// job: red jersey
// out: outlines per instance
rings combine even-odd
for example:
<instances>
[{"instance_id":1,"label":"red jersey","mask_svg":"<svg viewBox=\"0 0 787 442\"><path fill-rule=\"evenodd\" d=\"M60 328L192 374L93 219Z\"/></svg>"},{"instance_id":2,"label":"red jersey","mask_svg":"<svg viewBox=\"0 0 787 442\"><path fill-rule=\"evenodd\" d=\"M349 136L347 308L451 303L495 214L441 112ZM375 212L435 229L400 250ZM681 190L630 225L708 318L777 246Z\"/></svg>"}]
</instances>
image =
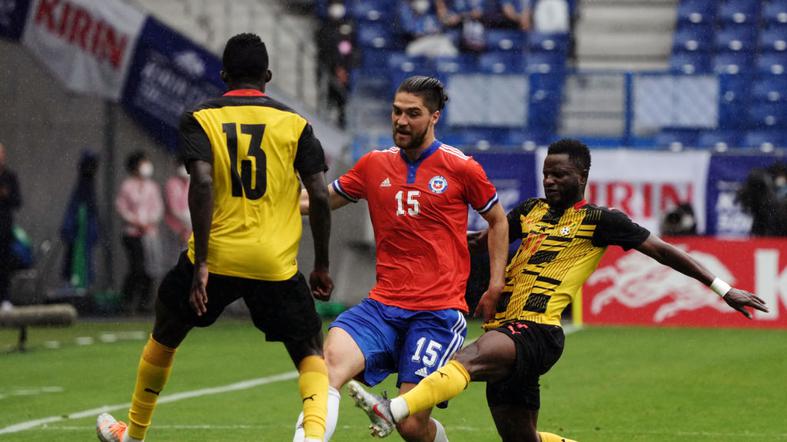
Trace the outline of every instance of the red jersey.
<instances>
[{"instance_id":1,"label":"red jersey","mask_svg":"<svg viewBox=\"0 0 787 442\"><path fill-rule=\"evenodd\" d=\"M469 205L482 214L491 209L498 200L496 190L489 180L480 164L457 149L435 141L416 161L411 163L398 146L368 153L361 158L353 168L331 184L335 191L350 201L367 200L376 243L376 264L377 282L368 296L384 304L411 310L429 310L456 309L466 312L465 292L470 263L466 236Z\"/></svg>"}]
</instances>

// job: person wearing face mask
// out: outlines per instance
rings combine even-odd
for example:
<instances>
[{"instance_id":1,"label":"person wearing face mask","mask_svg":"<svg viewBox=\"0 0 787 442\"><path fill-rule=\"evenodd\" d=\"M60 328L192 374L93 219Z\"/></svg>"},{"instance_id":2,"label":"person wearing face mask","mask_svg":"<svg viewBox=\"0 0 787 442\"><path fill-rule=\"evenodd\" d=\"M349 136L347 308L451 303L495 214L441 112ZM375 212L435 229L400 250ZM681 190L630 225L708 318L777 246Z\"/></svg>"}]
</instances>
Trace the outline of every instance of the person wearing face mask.
<instances>
[{"instance_id":1,"label":"person wearing face mask","mask_svg":"<svg viewBox=\"0 0 787 442\"><path fill-rule=\"evenodd\" d=\"M753 236L787 236L787 163L776 163L765 169L757 168L752 170L736 195L736 200L741 206L744 212L752 216L752 225L750 233Z\"/></svg>"},{"instance_id":2,"label":"person wearing face mask","mask_svg":"<svg viewBox=\"0 0 787 442\"><path fill-rule=\"evenodd\" d=\"M146 152L137 151L127 156L126 165L128 175L123 181L115 200L115 209L124 222L122 240L128 262L128 272L124 280L122 291L124 312L132 315L141 310L147 310L153 280L160 263L160 250L158 234L158 226L163 216L164 206L159 186L153 179L154 167Z\"/></svg>"},{"instance_id":3,"label":"person wearing face mask","mask_svg":"<svg viewBox=\"0 0 787 442\"><path fill-rule=\"evenodd\" d=\"M355 25L347 16L346 7L342 1L335 1L328 6L328 20L325 20L315 34L315 40L318 50L318 60L317 73L318 81L324 91L328 106L336 112L336 123L341 127L345 127L346 123L345 107L350 83L350 71L356 65L358 53L355 49Z\"/></svg>"}]
</instances>

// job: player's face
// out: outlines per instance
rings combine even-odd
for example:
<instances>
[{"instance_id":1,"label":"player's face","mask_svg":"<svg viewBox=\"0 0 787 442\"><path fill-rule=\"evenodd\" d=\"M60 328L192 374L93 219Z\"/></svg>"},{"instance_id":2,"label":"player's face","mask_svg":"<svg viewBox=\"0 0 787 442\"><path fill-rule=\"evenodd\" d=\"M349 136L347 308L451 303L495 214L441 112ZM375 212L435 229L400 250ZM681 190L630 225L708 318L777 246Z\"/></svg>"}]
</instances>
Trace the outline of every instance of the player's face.
<instances>
[{"instance_id":1,"label":"player's face","mask_svg":"<svg viewBox=\"0 0 787 442\"><path fill-rule=\"evenodd\" d=\"M439 116L439 110L433 113L429 111L419 96L405 92L400 92L396 94L392 107L392 127L394 144L399 147L406 150L421 148L428 135L433 134L433 128Z\"/></svg>"},{"instance_id":2,"label":"player's face","mask_svg":"<svg viewBox=\"0 0 787 442\"><path fill-rule=\"evenodd\" d=\"M551 207L566 208L574 204L583 198L585 179L581 171L570 160L568 154L550 154L545 158L543 170L543 184L547 201Z\"/></svg>"}]
</instances>

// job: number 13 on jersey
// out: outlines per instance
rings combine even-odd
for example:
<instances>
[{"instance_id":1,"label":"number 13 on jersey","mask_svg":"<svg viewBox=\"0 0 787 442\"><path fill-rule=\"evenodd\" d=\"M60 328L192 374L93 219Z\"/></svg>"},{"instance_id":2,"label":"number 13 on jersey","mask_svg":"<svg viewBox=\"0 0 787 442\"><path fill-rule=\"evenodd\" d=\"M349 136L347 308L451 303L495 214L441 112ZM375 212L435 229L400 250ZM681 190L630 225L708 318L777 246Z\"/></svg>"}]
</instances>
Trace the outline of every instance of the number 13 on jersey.
<instances>
[{"instance_id":1,"label":"number 13 on jersey","mask_svg":"<svg viewBox=\"0 0 787 442\"><path fill-rule=\"evenodd\" d=\"M239 146L238 127L237 123L226 123L221 126L226 136L227 147L230 159L231 192L233 197L245 197L250 200L256 200L263 197L267 188L267 176L266 172L267 160L265 153L262 147L265 125L261 124L240 124L240 133L250 136L241 139L249 139L248 146L246 150L246 159L242 159L240 163L240 174L238 170L238 152ZM253 161L247 158L255 158Z\"/></svg>"}]
</instances>

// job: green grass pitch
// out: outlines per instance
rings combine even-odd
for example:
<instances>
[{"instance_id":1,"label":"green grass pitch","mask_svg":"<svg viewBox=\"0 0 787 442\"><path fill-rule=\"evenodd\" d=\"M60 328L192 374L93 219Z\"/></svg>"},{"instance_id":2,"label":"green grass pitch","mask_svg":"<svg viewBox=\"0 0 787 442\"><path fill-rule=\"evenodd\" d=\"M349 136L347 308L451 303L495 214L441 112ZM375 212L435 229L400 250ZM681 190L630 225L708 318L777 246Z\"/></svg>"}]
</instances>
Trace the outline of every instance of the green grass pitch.
<instances>
[{"instance_id":1,"label":"green grass pitch","mask_svg":"<svg viewBox=\"0 0 787 442\"><path fill-rule=\"evenodd\" d=\"M542 381L541 429L583 441L764 441L787 440L787 335L786 331L696 329L616 328L592 327L568 335L563 358ZM0 441L94 441L94 408L128 403L143 339L150 326L149 322L82 322L69 329L31 329L28 353L9 352L16 340L15 330L0 330ZM289 441L300 405L292 365L281 344L269 343L246 321L220 320L213 328L194 331L179 350L172 376L161 398L182 394L158 407L147 441ZM445 410L435 410L435 416L445 425L451 442L499 440L485 402L483 384L474 384ZM366 417L344 397L334 442L369 440ZM479 323L469 323L469 338L479 335ZM394 391L392 376L379 390ZM27 425L32 428L13 432L7 430ZM125 408L113 413L125 419ZM231 392L220 387L236 386Z\"/></svg>"}]
</instances>

